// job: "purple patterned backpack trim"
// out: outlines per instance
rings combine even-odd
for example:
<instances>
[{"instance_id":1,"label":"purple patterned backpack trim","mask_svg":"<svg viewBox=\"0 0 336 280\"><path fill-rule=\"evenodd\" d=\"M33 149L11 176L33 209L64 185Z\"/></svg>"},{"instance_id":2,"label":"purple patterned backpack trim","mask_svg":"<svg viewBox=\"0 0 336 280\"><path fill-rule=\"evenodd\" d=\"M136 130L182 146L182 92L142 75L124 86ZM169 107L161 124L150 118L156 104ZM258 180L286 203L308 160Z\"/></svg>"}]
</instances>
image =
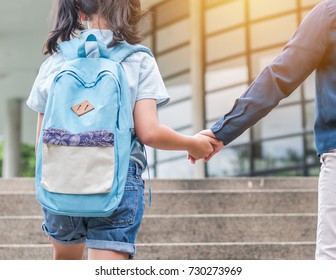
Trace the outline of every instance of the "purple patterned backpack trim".
<instances>
[{"instance_id":1,"label":"purple patterned backpack trim","mask_svg":"<svg viewBox=\"0 0 336 280\"><path fill-rule=\"evenodd\" d=\"M112 132L107 130L88 131L76 134L74 134L66 130L59 129L53 128L48 128L43 130L43 143L56 145L67 146L75 146L98 147L114 147L114 136Z\"/></svg>"}]
</instances>

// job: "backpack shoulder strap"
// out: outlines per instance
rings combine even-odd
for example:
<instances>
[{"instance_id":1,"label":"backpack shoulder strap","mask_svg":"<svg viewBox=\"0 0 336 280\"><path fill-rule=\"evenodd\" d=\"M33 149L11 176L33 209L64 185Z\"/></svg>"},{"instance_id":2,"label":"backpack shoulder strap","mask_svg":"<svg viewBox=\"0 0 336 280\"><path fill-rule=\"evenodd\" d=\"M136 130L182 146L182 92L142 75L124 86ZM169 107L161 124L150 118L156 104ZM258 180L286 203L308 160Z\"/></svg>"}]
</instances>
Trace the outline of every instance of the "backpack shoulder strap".
<instances>
[{"instance_id":1,"label":"backpack shoulder strap","mask_svg":"<svg viewBox=\"0 0 336 280\"><path fill-rule=\"evenodd\" d=\"M142 45L138 44L132 45L124 41L123 41L109 50L110 59L114 61L119 63L121 62L134 53L139 52L144 52L148 54L153 57L154 56L150 49ZM81 43L79 38L74 38L70 40L62 42L58 45L58 49L62 52L65 60L72 60L78 58L78 50Z\"/></svg>"},{"instance_id":2,"label":"backpack shoulder strap","mask_svg":"<svg viewBox=\"0 0 336 280\"><path fill-rule=\"evenodd\" d=\"M73 38L72 40L66 41L63 42L58 45L58 49L62 52L63 55L65 60L72 60L77 58L78 56L78 51L79 45L80 43L78 38Z\"/></svg>"},{"instance_id":3,"label":"backpack shoulder strap","mask_svg":"<svg viewBox=\"0 0 336 280\"><path fill-rule=\"evenodd\" d=\"M150 49L142 45L138 44L132 45L128 43L125 41L122 42L110 49L110 59L114 61L119 63L121 62L134 53L139 52L144 52L148 54L153 57L154 56Z\"/></svg>"}]
</instances>

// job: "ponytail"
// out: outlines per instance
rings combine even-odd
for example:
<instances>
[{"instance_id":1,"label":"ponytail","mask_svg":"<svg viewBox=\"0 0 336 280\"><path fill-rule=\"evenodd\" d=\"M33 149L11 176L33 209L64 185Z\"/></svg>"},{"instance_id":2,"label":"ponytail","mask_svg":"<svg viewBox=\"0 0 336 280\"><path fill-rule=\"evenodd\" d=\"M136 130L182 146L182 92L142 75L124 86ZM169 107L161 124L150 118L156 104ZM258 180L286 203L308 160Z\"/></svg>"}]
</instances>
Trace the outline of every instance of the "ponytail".
<instances>
[{"instance_id":1,"label":"ponytail","mask_svg":"<svg viewBox=\"0 0 336 280\"><path fill-rule=\"evenodd\" d=\"M52 54L57 52L57 48L58 40L65 41L70 40L77 30L83 30L84 28L80 20L79 13L79 8L76 0L57 0L54 5L55 5L54 10L54 26L47 39L44 46L44 54Z\"/></svg>"}]
</instances>

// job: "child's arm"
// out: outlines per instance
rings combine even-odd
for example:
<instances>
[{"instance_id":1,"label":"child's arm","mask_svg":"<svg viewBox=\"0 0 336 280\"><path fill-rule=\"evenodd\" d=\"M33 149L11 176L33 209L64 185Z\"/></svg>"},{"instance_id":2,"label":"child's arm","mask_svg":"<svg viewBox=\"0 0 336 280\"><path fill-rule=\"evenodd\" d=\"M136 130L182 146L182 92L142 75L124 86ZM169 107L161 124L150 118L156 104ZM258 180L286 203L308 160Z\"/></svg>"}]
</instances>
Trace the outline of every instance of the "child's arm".
<instances>
[{"instance_id":1,"label":"child's arm","mask_svg":"<svg viewBox=\"0 0 336 280\"><path fill-rule=\"evenodd\" d=\"M156 100L152 99L144 99L136 102L134 110L134 121L136 134L142 143L153 148L165 150L185 150L195 159L205 158L210 155L213 151L212 143L217 144L218 140L203 135L189 136L181 134L166 126L159 123L157 116L157 111Z\"/></svg>"},{"instance_id":2,"label":"child's arm","mask_svg":"<svg viewBox=\"0 0 336 280\"><path fill-rule=\"evenodd\" d=\"M44 114L42 113L38 113L37 125L36 134L35 151L36 153L37 151L37 149L40 135L41 131L42 124L44 116Z\"/></svg>"}]
</instances>

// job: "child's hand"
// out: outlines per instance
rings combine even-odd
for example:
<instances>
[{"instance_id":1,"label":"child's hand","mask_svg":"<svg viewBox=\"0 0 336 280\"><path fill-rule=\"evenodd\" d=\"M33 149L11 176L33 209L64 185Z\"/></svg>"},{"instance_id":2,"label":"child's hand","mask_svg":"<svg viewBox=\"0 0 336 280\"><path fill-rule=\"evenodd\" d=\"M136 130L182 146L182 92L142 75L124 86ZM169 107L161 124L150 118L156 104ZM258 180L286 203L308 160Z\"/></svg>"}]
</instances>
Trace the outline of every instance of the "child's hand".
<instances>
[{"instance_id":1,"label":"child's hand","mask_svg":"<svg viewBox=\"0 0 336 280\"><path fill-rule=\"evenodd\" d=\"M210 142L210 138L206 136L199 134L195 134L197 135L193 136L194 140L194 145L188 150L189 156L196 160L207 157L208 156L213 152L213 148Z\"/></svg>"},{"instance_id":2,"label":"child's hand","mask_svg":"<svg viewBox=\"0 0 336 280\"><path fill-rule=\"evenodd\" d=\"M207 162L218 152L223 148L224 144L223 142L217 139L211 130L204 130L195 135L195 137L200 136L205 136L207 137L209 142L212 146L212 150L209 154L204 157L204 160ZM188 155L188 160L190 160L192 164L196 163L197 158L195 157L190 153Z\"/></svg>"},{"instance_id":3,"label":"child's hand","mask_svg":"<svg viewBox=\"0 0 336 280\"><path fill-rule=\"evenodd\" d=\"M213 150L213 152L207 157L205 159L206 162L210 161L210 159L224 147L224 143L220 140L217 139L213 132L209 129L208 130L204 130L200 132L200 134L208 136L217 140L216 142L212 142Z\"/></svg>"}]
</instances>

